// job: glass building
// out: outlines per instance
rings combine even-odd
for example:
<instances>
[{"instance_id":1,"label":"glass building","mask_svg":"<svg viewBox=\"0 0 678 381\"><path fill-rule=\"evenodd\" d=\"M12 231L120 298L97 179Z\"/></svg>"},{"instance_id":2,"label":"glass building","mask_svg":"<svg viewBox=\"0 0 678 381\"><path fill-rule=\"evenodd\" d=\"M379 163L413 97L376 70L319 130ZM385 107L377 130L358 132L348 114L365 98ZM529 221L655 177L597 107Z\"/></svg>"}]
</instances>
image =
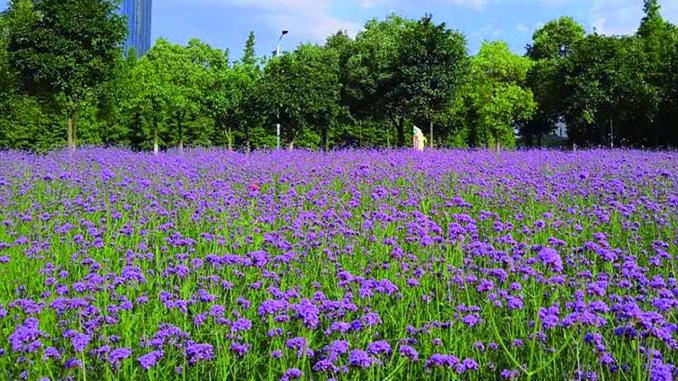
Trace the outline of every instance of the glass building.
<instances>
[{"instance_id":1,"label":"glass building","mask_svg":"<svg viewBox=\"0 0 678 381\"><path fill-rule=\"evenodd\" d=\"M128 34L124 46L124 52L127 53L130 48L134 48L138 56L145 54L150 49L151 45L152 0L124 0L121 9L121 13L127 17L128 25Z\"/></svg>"}]
</instances>

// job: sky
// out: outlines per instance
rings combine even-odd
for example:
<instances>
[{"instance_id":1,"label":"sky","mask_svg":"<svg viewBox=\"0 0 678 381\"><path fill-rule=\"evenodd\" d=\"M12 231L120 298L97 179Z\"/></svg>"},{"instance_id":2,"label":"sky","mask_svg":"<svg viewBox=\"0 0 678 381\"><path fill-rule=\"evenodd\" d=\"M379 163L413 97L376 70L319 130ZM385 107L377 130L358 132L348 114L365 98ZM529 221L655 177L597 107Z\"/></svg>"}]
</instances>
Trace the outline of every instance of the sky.
<instances>
[{"instance_id":1,"label":"sky","mask_svg":"<svg viewBox=\"0 0 678 381\"><path fill-rule=\"evenodd\" d=\"M261 55L270 55L282 30L290 31L283 41L282 50L291 50L302 42L323 43L327 36L339 30L345 30L351 35L358 33L365 22L372 18L384 19L389 13L396 13L409 18L419 18L427 13L432 14L435 22L445 22L447 26L463 33L467 37L469 53L477 52L483 40L505 40L515 53L523 54L533 32L547 21L562 16L571 16L590 32L594 30L603 34L634 34L642 17L642 0L280 0L153 0L153 16L152 39L163 37L173 42L183 44L193 37L198 38L217 48L229 49L231 58L239 58L249 31L254 31L257 39L257 52ZM661 0L663 17L678 25L678 0ZM0 8L4 8L9 1L0 0Z\"/></svg>"}]
</instances>

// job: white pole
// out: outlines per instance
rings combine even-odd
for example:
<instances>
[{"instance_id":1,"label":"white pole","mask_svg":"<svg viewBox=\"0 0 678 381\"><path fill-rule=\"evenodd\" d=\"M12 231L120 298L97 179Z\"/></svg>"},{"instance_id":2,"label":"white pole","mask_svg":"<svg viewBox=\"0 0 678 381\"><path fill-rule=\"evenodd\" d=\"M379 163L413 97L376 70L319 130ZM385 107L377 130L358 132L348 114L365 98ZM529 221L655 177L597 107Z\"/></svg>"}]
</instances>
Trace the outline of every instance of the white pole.
<instances>
[{"instance_id":1,"label":"white pole","mask_svg":"<svg viewBox=\"0 0 678 381\"><path fill-rule=\"evenodd\" d=\"M275 111L277 111L277 117L278 121L276 124L276 147L279 151L280 150L281 146L281 125L279 121L279 108ZM278 42L276 48L276 57L280 57L281 52L280 49L281 44L283 37L289 32L286 30L282 30L280 38L279 36Z\"/></svg>"},{"instance_id":2,"label":"white pole","mask_svg":"<svg viewBox=\"0 0 678 381\"><path fill-rule=\"evenodd\" d=\"M276 142L277 142L276 146L279 151L280 149L280 143L281 145L280 137L281 127L280 123L277 123L276 126L276 134L277 138Z\"/></svg>"}]
</instances>

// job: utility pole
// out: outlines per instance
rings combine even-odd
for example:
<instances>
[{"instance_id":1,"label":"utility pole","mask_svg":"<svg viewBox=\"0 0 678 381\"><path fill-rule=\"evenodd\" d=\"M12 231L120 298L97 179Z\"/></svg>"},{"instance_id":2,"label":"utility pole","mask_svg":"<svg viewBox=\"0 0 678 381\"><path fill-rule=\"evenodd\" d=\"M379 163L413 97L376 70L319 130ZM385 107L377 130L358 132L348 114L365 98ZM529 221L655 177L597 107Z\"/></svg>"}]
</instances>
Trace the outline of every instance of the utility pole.
<instances>
[{"instance_id":1,"label":"utility pole","mask_svg":"<svg viewBox=\"0 0 678 381\"><path fill-rule=\"evenodd\" d=\"M277 117L276 130L276 148L280 151L281 145L281 135L280 112L279 106L276 111L277 112L276 119ZM283 37L290 32L287 30L283 30L278 40L276 48L276 57L280 57L281 52L280 48Z\"/></svg>"}]
</instances>

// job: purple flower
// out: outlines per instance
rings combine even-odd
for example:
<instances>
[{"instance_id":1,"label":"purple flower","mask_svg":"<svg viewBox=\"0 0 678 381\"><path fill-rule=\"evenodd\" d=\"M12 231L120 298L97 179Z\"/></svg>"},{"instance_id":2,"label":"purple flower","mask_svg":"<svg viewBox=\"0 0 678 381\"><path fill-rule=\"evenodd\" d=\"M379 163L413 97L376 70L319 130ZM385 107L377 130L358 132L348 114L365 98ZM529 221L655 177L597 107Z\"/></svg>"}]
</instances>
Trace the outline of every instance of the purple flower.
<instances>
[{"instance_id":1,"label":"purple flower","mask_svg":"<svg viewBox=\"0 0 678 381\"><path fill-rule=\"evenodd\" d=\"M325 347L324 349L329 359L333 361L342 355L348 352L349 348L349 343L344 340L335 340Z\"/></svg>"},{"instance_id":2,"label":"purple flower","mask_svg":"<svg viewBox=\"0 0 678 381\"><path fill-rule=\"evenodd\" d=\"M426 360L425 365L426 368L439 367L449 367L451 368L460 362L455 356L437 353L432 355Z\"/></svg>"},{"instance_id":3,"label":"purple flower","mask_svg":"<svg viewBox=\"0 0 678 381\"><path fill-rule=\"evenodd\" d=\"M56 348L52 347L46 347L43 353L43 360L47 361L47 360L51 359L58 360L62 357L60 353Z\"/></svg>"},{"instance_id":4,"label":"purple flower","mask_svg":"<svg viewBox=\"0 0 678 381\"><path fill-rule=\"evenodd\" d=\"M190 342L185 346L185 356L187 357L189 365L192 365L202 361L211 361L213 358L213 349L212 345L208 344L202 344Z\"/></svg>"},{"instance_id":5,"label":"purple flower","mask_svg":"<svg viewBox=\"0 0 678 381\"><path fill-rule=\"evenodd\" d=\"M480 320L479 316L475 314L470 314L472 315L467 315L462 318L462 323L471 327L473 327L478 324Z\"/></svg>"},{"instance_id":6,"label":"purple flower","mask_svg":"<svg viewBox=\"0 0 678 381\"><path fill-rule=\"evenodd\" d=\"M539 318L541 322L544 329L547 330L556 327L559 321L559 307L557 304L547 308L539 308Z\"/></svg>"},{"instance_id":7,"label":"purple flower","mask_svg":"<svg viewBox=\"0 0 678 381\"><path fill-rule=\"evenodd\" d=\"M376 341L369 344L368 344L367 348L367 352L372 355L376 356L382 354L389 355L393 352L392 351L391 347L388 342L384 340L379 340L381 341Z\"/></svg>"},{"instance_id":8,"label":"purple flower","mask_svg":"<svg viewBox=\"0 0 678 381\"><path fill-rule=\"evenodd\" d=\"M42 342L39 340L46 335L38 329L39 321L34 318L28 318L10 334L8 338L12 352L18 352L33 353L42 347Z\"/></svg>"},{"instance_id":9,"label":"purple flower","mask_svg":"<svg viewBox=\"0 0 678 381\"><path fill-rule=\"evenodd\" d=\"M282 377L281 376L280 381L286 381L295 379L299 379L303 375L302 371L296 368L291 368L287 370L286 370Z\"/></svg>"},{"instance_id":10,"label":"purple flower","mask_svg":"<svg viewBox=\"0 0 678 381\"><path fill-rule=\"evenodd\" d=\"M383 322L382 321L377 313L367 313L362 317L361 322L366 326L374 326L379 325Z\"/></svg>"},{"instance_id":11,"label":"purple flower","mask_svg":"<svg viewBox=\"0 0 678 381\"><path fill-rule=\"evenodd\" d=\"M306 339L302 337L294 337L296 338L289 339L285 342L285 346L290 349L301 350L305 348L306 344Z\"/></svg>"},{"instance_id":12,"label":"purple flower","mask_svg":"<svg viewBox=\"0 0 678 381\"><path fill-rule=\"evenodd\" d=\"M339 371L339 369L331 360L327 359L324 359L319 361L313 365L312 369L314 372L323 373L323 372L328 373L335 373Z\"/></svg>"},{"instance_id":13,"label":"purple flower","mask_svg":"<svg viewBox=\"0 0 678 381\"><path fill-rule=\"evenodd\" d=\"M257 312L259 316L263 317L269 315L276 315L284 311L287 307L287 302L279 300L267 300L262 302L260 306L258 307Z\"/></svg>"},{"instance_id":14,"label":"purple flower","mask_svg":"<svg viewBox=\"0 0 678 381\"><path fill-rule=\"evenodd\" d=\"M673 373L677 368L670 364L665 364L659 359L655 358L651 360L650 367L650 381L673 381Z\"/></svg>"},{"instance_id":15,"label":"purple flower","mask_svg":"<svg viewBox=\"0 0 678 381\"><path fill-rule=\"evenodd\" d=\"M251 329L252 325L251 321L247 319L243 318L237 320L233 323L231 327L231 331L235 333L236 332L246 331Z\"/></svg>"},{"instance_id":16,"label":"purple flower","mask_svg":"<svg viewBox=\"0 0 678 381\"><path fill-rule=\"evenodd\" d=\"M113 367L116 367L121 361L126 359L131 355L131 351L127 348L119 348L111 351L108 356L108 360Z\"/></svg>"},{"instance_id":17,"label":"purple flower","mask_svg":"<svg viewBox=\"0 0 678 381\"><path fill-rule=\"evenodd\" d=\"M349 354L348 362L350 366L360 368L369 368L373 364L373 360L368 353L362 350L352 350Z\"/></svg>"},{"instance_id":18,"label":"purple flower","mask_svg":"<svg viewBox=\"0 0 678 381\"><path fill-rule=\"evenodd\" d=\"M401 345L399 348L399 353L400 355L409 359L413 361L417 361L418 359L418 353L413 347L406 345Z\"/></svg>"},{"instance_id":19,"label":"purple flower","mask_svg":"<svg viewBox=\"0 0 678 381\"><path fill-rule=\"evenodd\" d=\"M164 356L164 352L161 350L153 351L147 354L141 356L137 358L137 361L141 367L147 370L151 368L156 365L159 360Z\"/></svg>"},{"instance_id":20,"label":"purple flower","mask_svg":"<svg viewBox=\"0 0 678 381\"><path fill-rule=\"evenodd\" d=\"M72 330L66 330L63 335L64 337L70 339L71 344L76 352L83 352L90 342L91 340L91 336Z\"/></svg>"},{"instance_id":21,"label":"purple flower","mask_svg":"<svg viewBox=\"0 0 678 381\"><path fill-rule=\"evenodd\" d=\"M557 273L563 272L563 267L562 260L560 256L557 251L551 248L545 247L538 252L537 258L548 268L552 270Z\"/></svg>"},{"instance_id":22,"label":"purple flower","mask_svg":"<svg viewBox=\"0 0 678 381\"><path fill-rule=\"evenodd\" d=\"M305 326L310 329L315 329L319 324L319 316L320 312L316 306L308 299L303 299L298 304L294 304L290 307L296 314L298 318L301 318Z\"/></svg>"},{"instance_id":23,"label":"purple flower","mask_svg":"<svg viewBox=\"0 0 678 381\"><path fill-rule=\"evenodd\" d=\"M478 369L478 365L476 361L472 359L468 358L463 359L461 363L457 364L456 368L455 369L458 374L462 374L469 371L477 371Z\"/></svg>"},{"instance_id":24,"label":"purple flower","mask_svg":"<svg viewBox=\"0 0 678 381\"><path fill-rule=\"evenodd\" d=\"M243 343L245 344L239 343L234 343L236 342L230 344L229 350L234 353L240 357L242 357L246 355L250 348L249 344Z\"/></svg>"},{"instance_id":25,"label":"purple flower","mask_svg":"<svg viewBox=\"0 0 678 381\"><path fill-rule=\"evenodd\" d=\"M69 358L71 359L67 359L64 364L64 368L69 369L77 368L81 368L82 367L82 363L79 359Z\"/></svg>"},{"instance_id":26,"label":"purple flower","mask_svg":"<svg viewBox=\"0 0 678 381\"><path fill-rule=\"evenodd\" d=\"M223 306L219 305L212 305L209 310L209 315L212 317L219 317L223 316L225 312L225 308Z\"/></svg>"}]
</instances>

